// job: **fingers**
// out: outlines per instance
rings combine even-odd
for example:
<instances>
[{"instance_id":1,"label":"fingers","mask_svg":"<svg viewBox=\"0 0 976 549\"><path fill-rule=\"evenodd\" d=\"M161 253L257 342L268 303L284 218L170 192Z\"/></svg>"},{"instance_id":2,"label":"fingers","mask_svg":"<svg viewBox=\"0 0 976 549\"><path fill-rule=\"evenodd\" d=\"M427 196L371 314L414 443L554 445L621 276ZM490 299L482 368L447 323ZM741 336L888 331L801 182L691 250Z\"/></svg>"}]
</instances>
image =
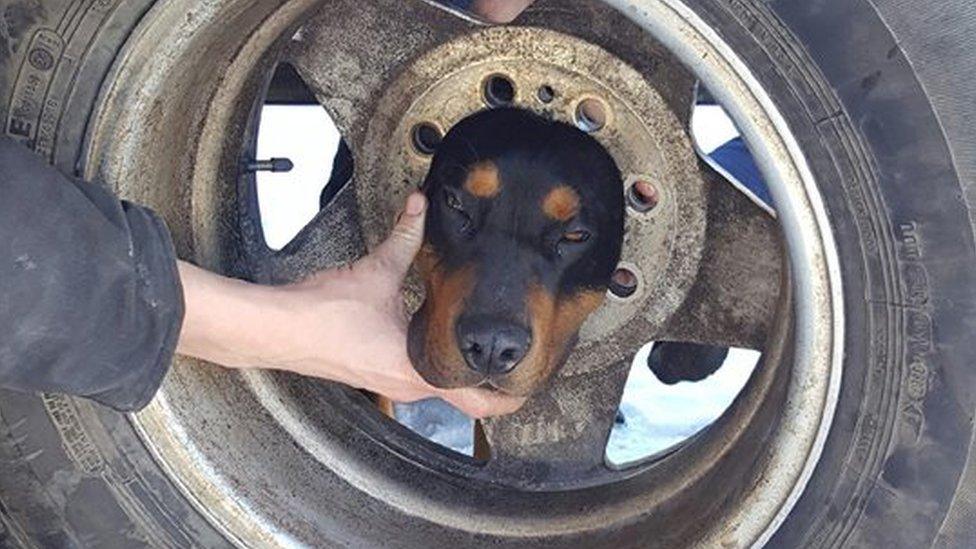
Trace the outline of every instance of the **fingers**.
<instances>
[{"instance_id":1,"label":"fingers","mask_svg":"<svg viewBox=\"0 0 976 549\"><path fill-rule=\"evenodd\" d=\"M472 7L472 11L483 18L487 21L493 23L508 23L512 21L534 1L532 0L475 0Z\"/></svg>"},{"instance_id":2,"label":"fingers","mask_svg":"<svg viewBox=\"0 0 976 549\"><path fill-rule=\"evenodd\" d=\"M447 401L473 419L504 415L512 413L519 409L524 403L527 398L508 395L498 392L475 388L444 390L438 396Z\"/></svg>"},{"instance_id":3,"label":"fingers","mask_svg":"<svg viewBox=\"0 0 976 549\"><path fill-rule=\"evenodd\" d=\"M423 241L424 223L427 204L426 198L421 192L413 192L407 199L405 207L392 231L390 236L372 253L370 257L384 266L394 271L395 275L401 277L406 274Z\"/></svg>"}]
</instances>

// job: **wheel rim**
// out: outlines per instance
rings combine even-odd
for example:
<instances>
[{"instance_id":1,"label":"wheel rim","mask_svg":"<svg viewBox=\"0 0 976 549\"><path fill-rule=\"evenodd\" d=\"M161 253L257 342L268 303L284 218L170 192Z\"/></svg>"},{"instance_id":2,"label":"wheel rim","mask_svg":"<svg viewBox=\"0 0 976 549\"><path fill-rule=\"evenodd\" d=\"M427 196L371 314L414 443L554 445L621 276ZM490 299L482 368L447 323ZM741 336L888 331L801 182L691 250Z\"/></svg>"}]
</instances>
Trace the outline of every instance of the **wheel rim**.
<instances>
[{"instance_id":1,"label":"wheel rim","mask_svg":"<svg viewBox=\"0 0 976 549\"><path fill-rule=\"evenodd\" d=\"M575 496L550 490L532 493L493 486L487 491L513 505L505 511L469 494L486 486L472 463L446 455L365 411L366 404L347 391L271 373L252 372L237 376L180 359L154 403L131 419L165 470L207 517L240 545L321 541L325 503L319 492L349 490L417 519L419 526L527 539L542 535L582 535L614 525L622 532L648 532L621 526L646 517L689 479L700 485L736 455L734 442L755 425L735 426L736 421L762 416L764 397L781 395L781 422L763 426L771 457L761 470L763 482L744 495L735 508L713 511L723 519L700 533L699 543L761 544L773 533L802 491L825 439L839 387L842 328L839 271L829 228L811 173L776 107L732 50L688 8L679 2L610 2L613 6L669 48L724 102L752 146L775 199L789 254L794 294L793 337L788 348L766 347L767 364L778 355L792 356L791 376L777 375L774 366L752 381L754 399L726 416L711 435L730 439L697 441L682 457L700 465L693 471L671 463L636 469L612 479L615 495L600 493L601 485L582 492L595 509L571 513ZM312 2L255 3L243 11L235 1L188 8L175 3L155 8L115 67L89 134L86 174L111 183L125 196L152 205L167 218L180 249L205 266L234 273L236 258L227 258L228 241L239 245L253 227L236 227L230 235L216 226L221 218L234 217L232 186L208 184L216 174L231 172L246 134L228 129L245 127L249 115L239 99L254 96L274 63L273 49L280 47ZM362 248L347 245L338 249L322 241L327 262L354 258ZM298 401L327 401L328 418L315 417ZM252 474L270 461L284 464L262 484ZM174 124L181 116L196 120L202 139ZM132 62L157 44L168 44L163 55L148 56L150 62ZM281 448L293 449L304 460L284 461ZM247 31L230 36L213 31L221 27ZM518 511L548 505L553 509L535 514ZM469 479L472 484L458 488L459 479ZM200 90L214 92L202 102ZM294 494L305 485L312 494Z\"/></svg>"}]
</instances>

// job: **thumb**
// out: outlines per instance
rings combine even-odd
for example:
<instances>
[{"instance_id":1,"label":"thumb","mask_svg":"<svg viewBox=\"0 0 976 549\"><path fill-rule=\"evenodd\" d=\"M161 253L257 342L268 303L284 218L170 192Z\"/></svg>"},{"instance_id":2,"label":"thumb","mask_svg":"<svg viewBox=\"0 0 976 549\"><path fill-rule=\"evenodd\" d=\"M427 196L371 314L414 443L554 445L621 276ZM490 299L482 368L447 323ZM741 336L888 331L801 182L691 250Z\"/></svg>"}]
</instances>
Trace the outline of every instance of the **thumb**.
<instances>
[{"instance_id":1,"label":"thumb","mask_svg":"<svg viewBox=\"0 0 976 549\"><path fill-rule=\"evenodd\" d=\"M427 204L426 198L421 192L413 192L408 196L405 206L389 236L371 255L373 259L382 265L392 269L399 275L405 275L422 244L424 231L424 223Z\"/></svg>"}]
</instances>

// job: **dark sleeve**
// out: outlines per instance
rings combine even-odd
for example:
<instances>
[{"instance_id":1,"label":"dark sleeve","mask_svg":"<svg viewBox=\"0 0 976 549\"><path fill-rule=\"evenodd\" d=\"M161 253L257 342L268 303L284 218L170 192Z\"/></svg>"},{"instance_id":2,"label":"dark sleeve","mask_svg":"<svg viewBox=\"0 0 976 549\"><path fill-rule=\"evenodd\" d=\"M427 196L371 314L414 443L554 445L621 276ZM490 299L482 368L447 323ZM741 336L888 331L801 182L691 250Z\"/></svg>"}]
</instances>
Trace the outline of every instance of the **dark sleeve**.
<instances>
[{"instance_id":1,"label":"dark sleeve","mask_svg":"<svg viewBox=\"0 0 976 549\"><path fill-rule=\"evenodd\" d=\"M0 136L0 387L35 392L57 392L87 397L121 411L138 410L151 400L170 364L182 323L183 301L174 248L165 225L150 210L119 200L102 186L71 180L17 143Z\"/></svg>"}]
</instances>

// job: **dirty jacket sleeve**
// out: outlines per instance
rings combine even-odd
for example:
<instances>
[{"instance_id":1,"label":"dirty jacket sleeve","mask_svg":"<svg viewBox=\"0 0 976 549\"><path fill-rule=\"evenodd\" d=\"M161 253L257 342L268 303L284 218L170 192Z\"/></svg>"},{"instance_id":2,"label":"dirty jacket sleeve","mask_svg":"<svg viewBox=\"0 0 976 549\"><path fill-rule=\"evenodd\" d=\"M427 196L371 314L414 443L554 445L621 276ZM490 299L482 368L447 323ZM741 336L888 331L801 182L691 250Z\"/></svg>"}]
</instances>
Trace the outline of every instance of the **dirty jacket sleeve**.
<instances>
[{"instance_id":1,"label":"dirty jacket sleeve","mask_svg":"<svg viewBox=\"0 0 976 549\"><path fill-rule=\"evenodd\" d=\"M34 392L56 392L86 397L121 411L137 410L150 402L169 366L176 345L183 316L183 299L172 241L163 222L150 210L120 200L100 185L72 180L21 145L0 135L0 388Z\"/></svg>"}]
</instances>

